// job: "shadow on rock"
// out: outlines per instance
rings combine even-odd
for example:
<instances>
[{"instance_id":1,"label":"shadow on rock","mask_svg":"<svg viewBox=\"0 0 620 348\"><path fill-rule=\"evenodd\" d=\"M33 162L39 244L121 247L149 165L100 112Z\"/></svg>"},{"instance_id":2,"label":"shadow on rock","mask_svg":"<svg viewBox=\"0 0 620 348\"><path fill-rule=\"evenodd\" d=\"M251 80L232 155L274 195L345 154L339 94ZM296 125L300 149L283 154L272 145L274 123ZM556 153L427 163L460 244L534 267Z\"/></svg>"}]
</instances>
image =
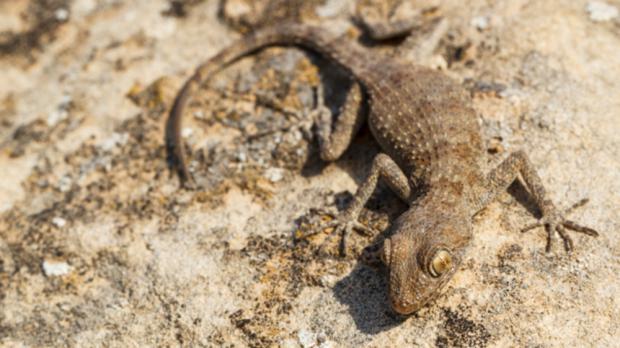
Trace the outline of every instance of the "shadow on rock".
<instances>
[{"instance_id":1,"label":"shadow on rock","mask_svg":"<svg viewBox=\"0 0 620 348\"><path fill-rule=\"evenodd\" d=\"M349 311L355 322L357 329L367 334L374 334L391 329L393 327L398 325L406 319L392 312L388 301L387 292L387 281L385 275L385 268L378 269L374 269L360 263L358 263L351 273L336 284L333 290L338 301L348 306Z\"/></svg>"}]
</instances>

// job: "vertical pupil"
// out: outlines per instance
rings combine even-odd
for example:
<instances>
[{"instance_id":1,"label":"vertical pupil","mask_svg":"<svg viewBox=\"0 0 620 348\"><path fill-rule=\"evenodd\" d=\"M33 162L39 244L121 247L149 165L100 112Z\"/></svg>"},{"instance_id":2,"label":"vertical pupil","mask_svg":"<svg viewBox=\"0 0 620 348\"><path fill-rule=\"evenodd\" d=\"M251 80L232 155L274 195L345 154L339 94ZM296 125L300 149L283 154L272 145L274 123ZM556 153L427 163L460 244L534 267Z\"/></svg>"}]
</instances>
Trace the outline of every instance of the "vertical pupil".
<instances>
[{"instance_id":1,"label":"vertical pupil","mask_svg":"<svg viewBox=\"0 0 620 348\"><path fill-rule=\"evenodd\" d=\"M445 250L439 250L435 255L432 260L429 269L431 276L438 277L451 267L451 255Z\"/></svg>"}]
</instances>

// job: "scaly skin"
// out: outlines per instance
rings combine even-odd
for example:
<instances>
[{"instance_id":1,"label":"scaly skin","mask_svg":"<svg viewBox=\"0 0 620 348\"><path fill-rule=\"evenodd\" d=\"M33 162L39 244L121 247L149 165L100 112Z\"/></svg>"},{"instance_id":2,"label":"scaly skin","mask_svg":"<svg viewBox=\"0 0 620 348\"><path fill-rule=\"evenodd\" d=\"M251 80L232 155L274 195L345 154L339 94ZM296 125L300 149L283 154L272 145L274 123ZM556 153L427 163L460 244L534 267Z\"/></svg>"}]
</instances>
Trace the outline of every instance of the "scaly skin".
<instances>
[{"instance_id":1,"label":"scaly skin","mask_svg":"<svg viewBox=\"0 0 620 348\"><path fill-rule=\"evenodd\" d=\"M183 183L189 185L192 181L180 135L183 108L190 94L217 72L241 57L264 47L278 45L298 46L315 51L340 65L363 87L369 100L370 110L367 120L358 112L361 95L359 85L354 85L345 104L346 108L333 128L330 115L322 108L316 116L321 157L326 160L335 160L344 152L360 125L366 121L383 152L375 158L369 175L356 193L350 206L333 221L319 228L333 227L344 234L355 228L368 229L357 221L358 215L381 177L411 207L392 225L393 235L383 243L381 257L389 268L389 296L393 309L400 314L414 313L437 295L459 267L472 236L471 217L520 176L543 213L539 225L544 225L549 233L548 250L553 232L557 231L564 241L567 250L572 249L573 243L567 233L567 229L595 236L595 231L567 220L547 198L541 181L524 153L520 152L511 155L498 168L485 175L480 162L484 156L479 126L468 94L459 84L439 72L391 58L381 58L349 43L334 38L319 28L294 24L284 24L251 34L223 51L198 68L177 96L168 121L167 140Z\"/></svg>"}]
</instances>

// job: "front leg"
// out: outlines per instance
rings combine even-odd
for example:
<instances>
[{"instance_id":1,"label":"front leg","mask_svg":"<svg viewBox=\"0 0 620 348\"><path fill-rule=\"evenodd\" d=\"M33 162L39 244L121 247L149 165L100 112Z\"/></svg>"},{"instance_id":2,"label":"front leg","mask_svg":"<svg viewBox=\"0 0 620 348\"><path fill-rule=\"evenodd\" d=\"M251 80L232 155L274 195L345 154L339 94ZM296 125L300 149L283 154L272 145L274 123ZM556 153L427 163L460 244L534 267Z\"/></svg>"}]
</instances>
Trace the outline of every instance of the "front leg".
<instances>
[{"instance_id":1,"label":"front leg","mask_svg":"<svg viewBox=\"0 0 620 348\"><path fill-rule=\"evenodd\" d=\"M341 234L340 252L343 253L346 249L345 238L354 229L369 233L376 233L372 229L360 223L358 219L362 209L376 188L379 178L385 180L389 187L402 199L409 203L413 194L407 178L400 168L390 157L385 154L379 154L374 158L370 173L365 180L359 187L347 209L333 220L327 223L321 225L298 238L302 239L316 234L327 228L335 228L330 236Z\"/></svg>"},{"instance_id":2,"label":"front leg","mask_svg":"<svg viewBox=\"0 0 620 348\"><path fill-rule=\"evenodd\" d=\"M356 81L354 81L346 96L345 101L336 120L334 122L332 114L325 104L323 87L320 84L317 89L317 95L316 108L313 112L313 117L316 127L321 159L329 162L337 160L346 150L354 137L364 123L366 116L362 99L363 93L361 85Z\"/></svg>"},{"instance_id":3,"label":"front leg","mask_svg":"<svg viewBox=\"0 0 620 348\"><path fill-rule=\"evenodd\" d=\"M546 251L550 251L552 240L552 235L556 230L564 242L565 249L569 251L573 249L573 242L567 232L567 229L586 234L594 237L599 236L597 232L590 228L582 226L572 221L566 219L563 215L548 198L540 178L526 154L520 150L511 155L495 169L488 174L487 181L487 192L480 199L480 207L484 207L493 200L494 200L499 193L507 189L510 184L520 176L529 192L540 209L542 213L542 217L538 222L523 229L524 232L540 226L544 226L548 234L548 239Z\"/></svg>"}]
</instances>

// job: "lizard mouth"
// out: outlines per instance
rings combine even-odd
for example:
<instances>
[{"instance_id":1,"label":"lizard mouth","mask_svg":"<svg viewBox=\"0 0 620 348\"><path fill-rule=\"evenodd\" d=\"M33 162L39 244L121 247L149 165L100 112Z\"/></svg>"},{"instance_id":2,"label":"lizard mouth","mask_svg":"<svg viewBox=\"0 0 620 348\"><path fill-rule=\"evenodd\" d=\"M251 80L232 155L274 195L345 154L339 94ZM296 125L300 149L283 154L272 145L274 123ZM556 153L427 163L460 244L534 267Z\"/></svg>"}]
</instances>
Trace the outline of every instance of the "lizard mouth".
<instances>
[{"instance_id":1,"label":"lizard mouth","mask_svg":"<svg viewBox=\"0 0 620 348\"><path fill-rule=\"evenodd\" d=\"M396 301L392 300L391 303L392 308L397 314L405 316L414 313L418 308L414 305L410 303L406 303L401 301Z\"/></svg>"}]
</instances>

